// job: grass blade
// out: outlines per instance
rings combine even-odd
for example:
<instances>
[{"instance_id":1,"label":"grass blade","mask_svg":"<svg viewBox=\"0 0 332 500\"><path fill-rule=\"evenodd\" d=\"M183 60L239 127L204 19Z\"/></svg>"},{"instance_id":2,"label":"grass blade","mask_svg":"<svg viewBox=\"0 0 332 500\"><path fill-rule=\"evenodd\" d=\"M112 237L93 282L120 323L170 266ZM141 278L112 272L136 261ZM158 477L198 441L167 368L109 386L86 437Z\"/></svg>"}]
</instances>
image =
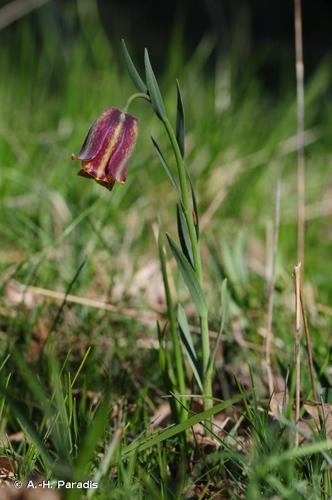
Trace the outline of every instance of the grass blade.
<instances>
[{"instance_id":1,"label":"grass blade","mask_svg":"<svg viewBox=\"0 0 332 500\"><path fill-rule=\"evenodd\" d=\"M300 458L330 450L332 449L332 440L325 440L321 441L318 441L310 444L295 448L295 447L287 450L281 453L273 455L267 459L266 467L274 467L285 461L294 460L292 459Z\"/></svg>"},{"instance_id":2,"label":"grass blade","mask_svg":"<svg viewBox=\"0 0 332 500\"><path fill-rule=\"evenodd\" d=\"M118 448L121 439L122 431L123 431L122 427L118 427L115 431L111 440L105 452L105 454L97 471L94 476L93 481L99 485L100 482L103 477L106 476L107 472L109 469L112 459ZM92 488L88 490L87 498L91 499L98 490L96 488L92 489Z\"/></svg>"},{"instance_id":3,"label":"grass blade","mask_svg":"<svg viewBox=\"0 0 332 500\"><path fill-rule=\"evenodd\" d=\"M187 420L176 425L170 426L158 434L155 434L150 437L137 440L122 449L122 457L125 457L136 451L140 452L179 434L200 422L207 420L214 415L232 406L242 400L244 396L240 394L224 402L222 402L202 412L191 417Z\"/></svg>"},{"instance_id":4,"label":"grass blade","mask_svg":"<svg viewBox=\"0 0 332 500\"><path fill-rule=\"evenodd\" d=\"M40 436L39 432L35 429L34 425L27 416L29 410L19 401L11 395L8 388L0 382L0 391L6 399L8 407L9 407L18 421L24 433L27 434L40 454L46 464L55 474L59 473L64 478L70 478L70 468L62 463L55 463L44 444Z\"/></svg>"},{"instance_id":5,"label":"grass blade","mask_svg":"<svg viewBox=\"0 0 332 500\"><path fill-rule=\"evenodd\" d=\"M77 460L73 476L74 480L78 481L87 476L90 462L92 460L98 446L99 441L107 428L107 421L110 410L110 402L108 394L106 394L96 413L90 426L82 446L80 447L80 451ZM72 500L79 497L81 490L73 488L68 494L68 499Z\"/></svg>"},{"instance_id":6,"label":"grass blade","mask_svg":"<svg viewBox=\"0 0 332 500\"><path fill-rule=\"evenodd\" d=\"M222 312L220 328L214 346L209 362L208 370L213 368L214 363L216 355L221 339L228 311L229 303L229 296L227 288L227 279L224 279L222 284L221 291Z\"/></svg>"}]
</instances>

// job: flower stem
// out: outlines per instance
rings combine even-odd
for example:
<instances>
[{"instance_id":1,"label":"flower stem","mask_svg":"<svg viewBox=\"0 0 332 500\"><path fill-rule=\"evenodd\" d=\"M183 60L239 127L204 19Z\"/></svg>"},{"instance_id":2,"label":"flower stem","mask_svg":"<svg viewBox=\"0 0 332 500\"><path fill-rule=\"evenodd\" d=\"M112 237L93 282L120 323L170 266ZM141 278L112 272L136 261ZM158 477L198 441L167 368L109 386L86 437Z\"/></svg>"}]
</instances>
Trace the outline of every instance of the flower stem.
<instances>
[{"instance_id":1,"label":"flower stem","mask_svg":"<svg viewBox=\"0 0 332 500\"><path fill-rule=\"evenodd\" d=\"M181 200L190 238L192 248L194 268L198 281L203 289L202 269L200 251L200 247L194 224L190 199L190 192L183 158L173 129L167 117L163 122L173 150L175 156L180 186ZM206 314L200 314L200 321L202 341L203 381L204 396L207 396L204 400L204 406L206 410L212 406L212 370L208 369L210 354L210 348L208 324L208 314L206 310Z\"/></svg>"},{"instance_id":2,"label":"flower stem","mask_svg":"<svg viewBox=\"0 0 332 500\"><path fill-rule=\"evenodd\" d=\"M150 102L150 98L147 94L139 92L140 93L135 93L129 97L126 104L123 110L127 112L131 103L137 99L144 99Z\"/></svg>"}]
</instances>

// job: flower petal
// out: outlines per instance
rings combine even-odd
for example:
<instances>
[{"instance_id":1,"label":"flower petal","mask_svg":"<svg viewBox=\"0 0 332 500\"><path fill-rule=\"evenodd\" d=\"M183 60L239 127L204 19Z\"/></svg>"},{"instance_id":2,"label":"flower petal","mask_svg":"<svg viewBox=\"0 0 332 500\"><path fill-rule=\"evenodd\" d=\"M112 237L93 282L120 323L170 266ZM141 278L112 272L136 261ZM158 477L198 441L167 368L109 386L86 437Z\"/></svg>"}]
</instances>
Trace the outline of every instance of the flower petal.
<instances>
[{"instance_id":1,"label":"flower petal","mask_svg":"<svg viewBox=\"0 0 332 500\"><path fill-rule=\"evenodd\" d=\"M81 169L78 173L78 175L83 177L88 178L94 179L97 183L105 187L109 190L111 191L113 188L115 183L115 179L109 178L109 180L105 181L95 179L94 176L85 171L86 170Z\"/></svg>"},{"instance_id":2,"label":"flower petal","mask_svg":"<svg viewBox=\"0 0 332 500\"><path fill-rule=\"evenodd\" d=\"M120 182L125 182L128 163L130 157L133 151L137 137L137 119L129 113L120 110L116 108L108 108L96 121L90 129L85 140L79 155L72 155L72 159L81 160L81 169L78 175L93 179L98 183L111 190L114 185L116 180Z\"/></svg>"},{"instance_id":3,"label":"flower petal","mask_svg":"<svg viewBox=\"0 0 332 500\"><path fill-rule=\"evenodd\" d=\"M114 151L109 160L109 174L121 183L125 182L128 163L135 146L137 137L137 119L133 116L127 113L126 113L120 140L114 150Z\"/></svg>"},{"instance_id":4,"label":"flower petal","mask_svg":"<svg viewBox=\"0 0 332 500\"><path fill-rule=\"evenodd\" d=\"M106 137L111 136L113 131L116 127L118 123L121 114L121 110L114 108L109 108L100 116L90 128L84 142L82 147L78 155L77 154L77 159L84 161L89 161L95 158L99 152L103 144Z\"/></svg>"}]
</instances>

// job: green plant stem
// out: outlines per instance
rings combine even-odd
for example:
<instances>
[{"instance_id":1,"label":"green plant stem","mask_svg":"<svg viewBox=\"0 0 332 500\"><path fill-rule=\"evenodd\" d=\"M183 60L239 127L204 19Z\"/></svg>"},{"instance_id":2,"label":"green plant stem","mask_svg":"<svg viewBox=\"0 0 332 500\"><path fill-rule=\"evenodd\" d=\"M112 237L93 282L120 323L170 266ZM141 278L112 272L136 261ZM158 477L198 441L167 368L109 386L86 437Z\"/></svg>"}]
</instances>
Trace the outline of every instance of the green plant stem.
<instances>
[{"instance_id":1,"label":"green plant stem","mask_svg":"<svg viewBox=\"0 0 332 500\"><path fill-rule=\"evenodd\" d=\"M137 99L144 99L148 101L149 102L151 102L149 97L147 94L141 92L135 93L129 97L123 110L127 112L131 103Z\"/></svg>"},{"instance_id":2,"label":"green plant stem","mask_svg":"<svg viewBox=\"0 0 332 500\"><path fill-rule=\"evenodd\" d=\"M159 250L162 274L165 292L168 315L170 323L170 328L172 337L172 341L174 350L175 364L178 385L178 389L180 393L180 400L182 405L177 404L180 418L181 421L185 420L186 416L184 408L186 405L185 394L186 390L184 369L180 342L178 333L177 324L173 302L170 290L166 267L166 261L163 244L161 240L161 235L159 235Z\"/></svg>"},{"instance_id":3,"label":"green plant stem","mask_svg":"<svg viewBox=\"0 0 332 500\"><path fill-rule=\"evenodd\" d=\"M194 224L190 199L190 194L184 162L174 131L167 117L163 122L173 149L176 161L181 193L181 201L183 205L183 210L186 220L193 253L194 269L198 280L203 290L202 268L201 263L200 248ZM208 314L206 310L206 314L200 314L200 322L202 341L202 350L203 372L204 376L203 383L204 394L206 397L204 404L205 409L211 408L212 404L212 371L209 367L210 351L210 347L208 323Z\"/></svg>"},{"instance_id":4,"label":"green plant stem","mask_svg":"<svg viewBox=\"0 0 332 500\"><path fill-rule=\"evenodd\" d=\"M181 200L191 242L194 264L194 268L198 281L203 289L202 269L199 243L193 219L191 204L190 199L190 194L184 162L174 131L168 119L169 118L162 119L175 156L180 186ZM212 368L209 364L210 356L210 347L208 323L208 313L206 309L205 314L200 314L200 324L202 340L203 385L204 395L207 399L204 399L204 408L207 409L213 405L212 398ZM176 320L172 304L168 309L174 349L177 374L180 392L185 395L185 384L182 363L181 349L178 338ZM132 102L137 99L141 98L151 102L149 95L144 93L138 92L129 97L124 109L127 111Z\"/></svg>"}]
</instances>

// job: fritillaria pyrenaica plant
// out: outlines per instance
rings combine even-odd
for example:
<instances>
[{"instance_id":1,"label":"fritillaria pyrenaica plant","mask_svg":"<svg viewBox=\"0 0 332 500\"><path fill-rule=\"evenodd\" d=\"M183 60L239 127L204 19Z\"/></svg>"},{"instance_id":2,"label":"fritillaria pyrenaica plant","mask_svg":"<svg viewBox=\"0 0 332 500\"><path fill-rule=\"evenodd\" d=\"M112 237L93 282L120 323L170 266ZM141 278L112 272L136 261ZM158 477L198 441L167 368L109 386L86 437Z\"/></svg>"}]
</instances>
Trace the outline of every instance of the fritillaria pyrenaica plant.
<instances>
[{"instance_id":1,"label":"fritillaria pyrenaica plant","mask_svg":"<svg viewBox=\"0 0 332 500\"><path fill-rule=\"evenodd\" d=\"M123 110L112 107L106 110L91 127L78 155L72 155L72 159L81 161L81 168L78 174L92 179L111 191L116 182L125 183L128 163L136 142L138 120L127 111L135 99L143 99L148 102L163 125L172 149L175 169L171 167L154 138L152 142L161 163L178 195L177 212L177 221L179 244L168 234L164 235L159 228L159 253L165 292L173 352L168 352L165 331L158 323L158 331L160 346L160 363L168 390L174 394L171 406L176 418L182 422L186 417L188 404L186 396L186 374L183 353L187 356L195 382L204 400L204 406L206 410L213 406L212 381L215 357L223 328L227 299L225 282L222 287L223 312L220 330L212 352L210 346L208 322L208 310L203 288L203 278L200 245L199 220L195 194L185 163L185 124L183 103L179 85L177 81L177 108L176 125L174 129L168 116L159 87L150 62L148 51L144 53L145 81L141 78L131 58L123 40L123 52L129 74L137 90L128 100ZM200 324L201 348L197 354L184 308L179 304L175 310L170 288L166 263L165 236L198 314Z\"/></svg>"}]
</instances>

